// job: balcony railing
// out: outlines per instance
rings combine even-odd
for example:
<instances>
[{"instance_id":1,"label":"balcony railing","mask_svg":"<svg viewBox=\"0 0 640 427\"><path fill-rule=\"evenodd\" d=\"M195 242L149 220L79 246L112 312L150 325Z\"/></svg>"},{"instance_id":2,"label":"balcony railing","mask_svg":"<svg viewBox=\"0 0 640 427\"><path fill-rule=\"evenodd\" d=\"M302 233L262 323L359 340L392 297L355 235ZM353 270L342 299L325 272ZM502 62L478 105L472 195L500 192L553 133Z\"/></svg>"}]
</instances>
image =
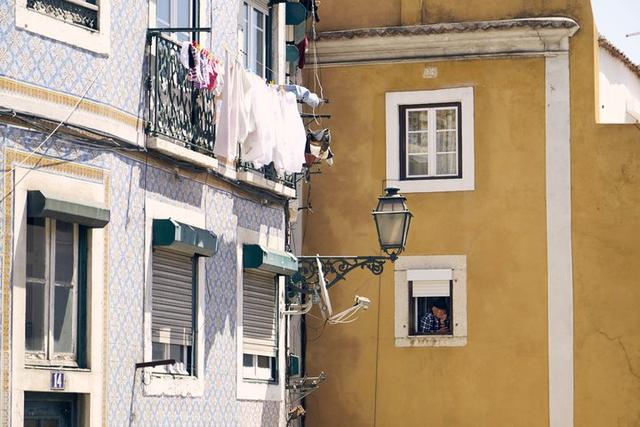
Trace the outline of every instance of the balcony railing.
<instances>
[{"instance_id":1,"label":"balcony railing","mask_svg":"<svg viewBox=\"0 0 640 427\"><path fill-rule=\"evenodd\" d=\"M149 30L147 38L149 57L149 75L147 83L148 95L148 116L146 126L146 133L151 136L161 136L176 144L213 157L213 150L215 142L215 107L214 96L210 91L197 89L187 78L188 71L180 62L181 45L163 36L163 30ZM301 174L287 174L279 176L272 165L256 169L252 164L243 162L240 158L236 163L238 170L252 171L261 175L268 180L280 183L294 189Z\"/></svg>"},{"instance_id":2,"label":"balcony railing","mask_svg":"<svg viewBox=\"0 0 640 427\"><path fill-rule=\"evenodd\" d=\"M155 32L149 31L147 39L149 52L148 107L148 117L146 131L150 136L164 136L177 144L196 151L213 156L213 149L215 141L215 109L214 96L210 91L197 89L187 78L188 71L180 62L180 54L181 46L163 36L161 32Z\"/></svg>"}]
</instances>

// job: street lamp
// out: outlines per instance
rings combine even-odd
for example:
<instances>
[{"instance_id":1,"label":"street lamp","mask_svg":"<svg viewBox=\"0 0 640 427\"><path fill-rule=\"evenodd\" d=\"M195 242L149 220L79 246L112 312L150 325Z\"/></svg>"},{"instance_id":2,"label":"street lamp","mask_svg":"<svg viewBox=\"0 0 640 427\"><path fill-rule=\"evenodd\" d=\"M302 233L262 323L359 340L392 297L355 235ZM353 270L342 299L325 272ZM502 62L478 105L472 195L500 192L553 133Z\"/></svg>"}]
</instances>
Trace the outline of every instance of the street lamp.
<instances>
[{"instance_id":1,"label":"street lamp","mask_svg":"<svg viewBox=\"0 0 640 427\"><path fill-rule=\"evenodd\" d=\"M398 193L399 189L391 187L385 189L385 194L378 198L378 206L371 212L375 223L380 247L388 256L299 256L299 277L294 278L306 284L318 283L318 270L316 258L320 260L327 282L328 289L344 278L351 271L358 267L362 269L366 268L375 275L379 275L383 273L384 263L388 260L394 262L405 247L412 215L406 206L406 197Z\"/></svg>"},{"instance_id":2,"label":"street lamp","mask_svg":"<svg viewBox=\"0 0 640 427\"><path fill-rule=\"evenodd\" d=\"M380 246L383 251L388 254L390 260L395 261L400 253L404 250L412 215L406 205L406 197L398 194L399 188L390 187L385 189L386 194L378 198L378 205L372 213L376 226Z\"/></svg>"}]
</instances>

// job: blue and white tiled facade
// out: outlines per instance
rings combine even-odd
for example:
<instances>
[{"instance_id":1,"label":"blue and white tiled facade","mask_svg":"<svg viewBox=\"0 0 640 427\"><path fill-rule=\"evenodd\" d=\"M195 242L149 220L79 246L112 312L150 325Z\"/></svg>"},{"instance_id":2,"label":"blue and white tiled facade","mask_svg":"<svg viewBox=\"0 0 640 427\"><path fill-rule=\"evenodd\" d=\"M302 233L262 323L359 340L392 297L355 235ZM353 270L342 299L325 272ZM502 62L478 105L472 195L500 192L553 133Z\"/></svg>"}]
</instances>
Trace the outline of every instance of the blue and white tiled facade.
<instances>
[{"instance_id":1,"label":"blue and white tiled facade","mask_svg":"<svg viewBox=\"0 0 640 427\"><path fill-rule=\"evenodd\" d=\"M257 231L266 228L283 238L285 226L284 210L259 203L214 183L175 176L169 163L145 162L144 155L130 155L124 152L87 148L63 137L53 137L40 147L46 135L38 131L16 126L0 124L0 187L2 191L0 230L0 266L2 277L11 277L12 262L7 257L14 243L12 215L12 194L5 194L5 180L13 180L12 170L6 159L8 150L35 154L70 165L85 165L102 170L109 179L108 199L111 217L108 227L107 277L108 299L105 303L107 324L107 355L104 393L103 426L197 426L228 425L232 426L283 425L286 409L283 402L237 400L237 279L237 227ZM135 373L134 364L143 360L145 201L150 199L200 212L206 219L206 228L218 236L220 244L216 255L205 260L204 397L151 397L144 394L140 372ZM2 0L0 6L0 77L60 94L82 96L87 87L86 99L142 119L145 111L145 53L146 31L149 25L149 2L145 0L111 0L110 55L93 53L16 27L15 0ZM210 0L201 5L209 22L201 22L200 26L212 26L211 43L208 35L203 36L202 42L222 57L225 49L237 51L237 23L240 0ZM1 386L5 391L10 383L11 315L8 310L12 288L1 286L0 327L2 335L0 366ZM0 425L12 424L9 397L3 394Z\"/></svg>"},{"instance_id":2,"label":"blue and white tiled facade","mask_svg":"<svg viewBox=\"0 0 640 427\"><path fill-rule=\"evenodd\" d=\"M74 146L73 142L53 138L41 148L51 157L65 162L80 163L105 169L110 177L110 206L108 270L108 337L107 392L105 413L106 425L113 426L128 425L131 407L135 426L279 425L283 417L283 402L237 401L236 396L236 285L236 236L238 226L256 231L263 227L279 230L284 229L284 212L189 179L177 178L173 173L117 153L89 151ZM143 394L140 374L134 379L134 364L143 360L143 356L144 236L145 223L144 204L145 198L158 199L171 204L201 211L206 214L206 228L220 237L219 252L206 260L205 327L205 397L150 397ZM42 134L0 125L1 144L3 148L30 152L44 139Z\"/></svg>"}]
</instances>

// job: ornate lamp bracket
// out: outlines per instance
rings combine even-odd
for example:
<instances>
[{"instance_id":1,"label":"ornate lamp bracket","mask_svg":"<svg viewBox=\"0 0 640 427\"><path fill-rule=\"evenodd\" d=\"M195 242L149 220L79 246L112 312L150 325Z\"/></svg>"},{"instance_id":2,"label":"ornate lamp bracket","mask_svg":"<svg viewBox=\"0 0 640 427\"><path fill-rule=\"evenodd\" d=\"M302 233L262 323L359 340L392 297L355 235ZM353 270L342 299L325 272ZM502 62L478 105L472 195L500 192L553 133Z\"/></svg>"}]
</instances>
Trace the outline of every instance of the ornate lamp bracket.
<instances>
[{"instance_id":1,"label":"ornate lamp bracket","mask_svg":"<svg viewBox=\"0 0 640 427\"><path fill-rule=\"evenodd\" d=\"M397 256L391 255L389 256L303 256L298 257L299 263L299 271L303 284L303 288L309 289L309 285L314 285L319 282L318 275L318 268L316 258L320 260L327 284L327 288L331 288L340 281L346 278L347 274L356 268L367 269L375 275L380 275L383 271L386 260L396 261Z\"/></svg>"}]
</instances>

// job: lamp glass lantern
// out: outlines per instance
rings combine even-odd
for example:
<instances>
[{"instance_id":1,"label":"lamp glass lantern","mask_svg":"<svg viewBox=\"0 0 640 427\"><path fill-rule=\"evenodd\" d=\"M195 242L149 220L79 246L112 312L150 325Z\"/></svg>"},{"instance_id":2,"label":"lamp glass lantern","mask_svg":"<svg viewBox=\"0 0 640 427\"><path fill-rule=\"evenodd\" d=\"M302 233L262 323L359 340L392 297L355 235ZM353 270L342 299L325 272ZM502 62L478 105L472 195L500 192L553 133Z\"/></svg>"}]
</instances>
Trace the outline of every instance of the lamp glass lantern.
<instances>
[{"instance_id":1,"label":"lamp glass lantern","mask_svg":"<svg viewBox=\"0 0 640 427\"><path fill-rule=\"evenodd\" d=\"M398 193L399 188L390 187L385 189L385 195L378 197L378 204L376 208L372 213L376 226L380 246L384 252L390 256L391 260L395 260L405 247L412 215L406 204L406 197Z\"/></svg>"}]
</instances>

